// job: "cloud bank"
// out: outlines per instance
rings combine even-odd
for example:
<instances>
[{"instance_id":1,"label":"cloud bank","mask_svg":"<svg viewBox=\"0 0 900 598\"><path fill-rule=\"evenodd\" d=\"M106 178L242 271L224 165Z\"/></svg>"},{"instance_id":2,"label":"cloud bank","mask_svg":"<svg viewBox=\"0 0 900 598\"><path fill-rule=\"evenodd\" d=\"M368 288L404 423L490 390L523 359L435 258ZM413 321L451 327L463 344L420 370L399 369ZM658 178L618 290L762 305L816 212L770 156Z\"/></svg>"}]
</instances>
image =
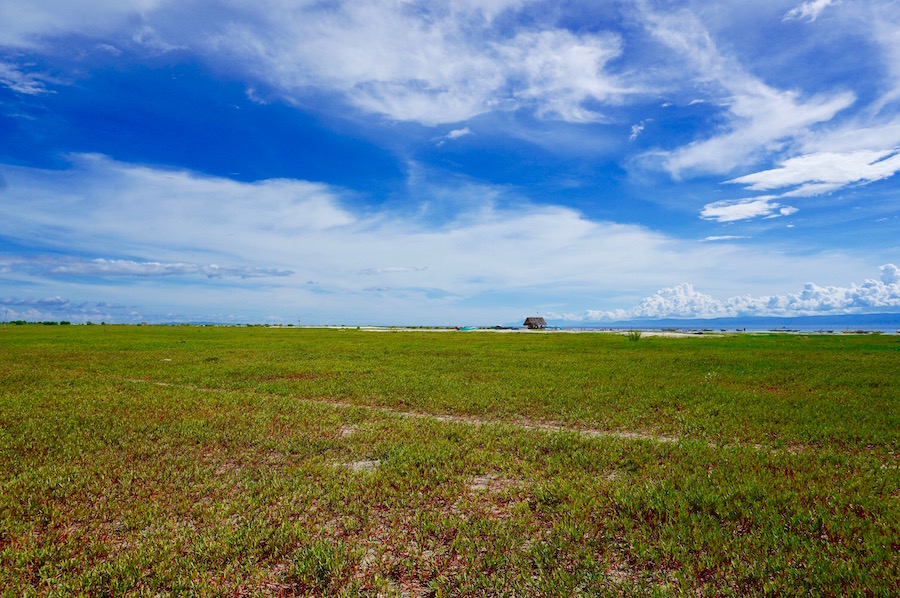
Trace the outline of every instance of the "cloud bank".
<instances>
[{"instance_id":1,"label":"cloud bank","mask_svg":"<svg viewBox=\"0 0 900 598\"><path fill-rule=\"evenodd\" d=\"M900 270L893 264L886 264L881 267L881 280L866 280L860 284L853 284L849 287L827 286L823 287L808 282L801 291L791 294L754 297L747 295L718 300L709 295L696 291L691 284L684 283L657 291L654 295L642 299L638 305L632 308L607 311L589 309L585 319L593 321L623 321L639 319L749 317L756 316L800 316L830 314L857 314L900 309Z\"/></svg>"},{"instance_id":2,"label":"cloud bank","mask_svg":"<svg viewBox=\"0 0 900 598\"><path fill-rule=\"evenodd\" d=\"M618 294L609 289L651 288L662 278L689 278L706 287L733 280L736 272L749 279L785 284L802 276L827 277L860 271L862 261L842 255L796 257L750 245L675 238L645 227L592 219L568 207L534 204L507 189L470 183L449 187L426 184L411 189L423 205L399 211L352 205L351 195L337 187L305 181L276 179L245 183L185 171L124 164L99 155L75 155L70 169L55 171L8 166L0 168L8 187L2 193L19 208L0 220L0 236L33 257L0 255L0 267L8 284L47 288L49 297L67 290L75 303L98 298L120 304L171 303L171 285L178 285L181 311L189 304L224 310L225 304L299 306L325 320L343 312L347 321L457 321L462 314L496 323L496 314L514 310L504 321L518 319L523 305L579 313L597 300L622 305ZM429 202L439 199L445 211L439 221L424 218ZM692 298L691 289L681 288L675 295ZM59 255L105 256L80 258Z\"/></svg>"}]
</instances>

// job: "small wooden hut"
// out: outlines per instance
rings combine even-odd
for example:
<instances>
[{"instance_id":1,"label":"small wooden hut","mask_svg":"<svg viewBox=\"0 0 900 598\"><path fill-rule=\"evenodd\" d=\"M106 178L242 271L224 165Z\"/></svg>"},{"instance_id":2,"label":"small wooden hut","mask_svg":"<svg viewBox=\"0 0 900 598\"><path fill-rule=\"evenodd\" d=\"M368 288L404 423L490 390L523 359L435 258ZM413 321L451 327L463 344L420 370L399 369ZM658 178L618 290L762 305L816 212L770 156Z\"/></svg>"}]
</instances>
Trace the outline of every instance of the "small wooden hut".
<instances>
[{"instance_id":1,"label":"small wooden hut","mask_svg":"<svg viewBox=\"0 0 900 598\"><path fill-rule=\"evenodd\" d=\"M530 329L543 329L547 325L545 319L542 317L527 317L524 322L524 326Z\"/></svg>"}]
</instances>

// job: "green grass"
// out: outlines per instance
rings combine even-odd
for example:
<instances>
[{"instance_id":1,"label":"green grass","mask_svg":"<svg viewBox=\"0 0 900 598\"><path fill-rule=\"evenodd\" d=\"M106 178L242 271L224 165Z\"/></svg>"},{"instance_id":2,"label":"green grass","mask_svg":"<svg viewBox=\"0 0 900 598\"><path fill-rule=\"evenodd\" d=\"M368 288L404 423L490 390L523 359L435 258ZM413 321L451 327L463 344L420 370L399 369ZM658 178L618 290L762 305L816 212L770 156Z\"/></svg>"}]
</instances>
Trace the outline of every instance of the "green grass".
<instances>
[{"instance_id":1,"label":"green grass","mask_svg":"<svg viewBox=\"0 0 900 598\"><path fill-rule=\"evenodd\" d=\"M748 596L755 595L891 596L900 593L900 409L900 338L893 336L730 335L682 339L642 336L639 343L612 334L523 334L189 327L11 326L0 329L0 587L3 595L195 595L199 596L342 595Z\"/></svg>"}]
</instances>

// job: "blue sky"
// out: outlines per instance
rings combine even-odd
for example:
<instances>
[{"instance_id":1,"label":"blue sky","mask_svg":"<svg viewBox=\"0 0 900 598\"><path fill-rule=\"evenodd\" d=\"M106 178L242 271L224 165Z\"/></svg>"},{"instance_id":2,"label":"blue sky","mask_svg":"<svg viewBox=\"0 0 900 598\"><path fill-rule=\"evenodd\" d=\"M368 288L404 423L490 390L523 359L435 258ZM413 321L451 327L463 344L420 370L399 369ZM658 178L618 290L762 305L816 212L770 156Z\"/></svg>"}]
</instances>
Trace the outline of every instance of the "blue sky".
<instances>
[{"instance_id":1,"label":"blue sky","mask_svg":"<svg viewBox=\"0 0 900 598\"><path fill-rule=\"evenodd\" d=\"M208 321L322 324L506 324L534 314L575 324L637 318L900 312L900 15L895 0L622 1L435 0L196 2L157 0L5 0L0 6L0 305L6 319L130 322Z\"/></svg>"}]
</instances>

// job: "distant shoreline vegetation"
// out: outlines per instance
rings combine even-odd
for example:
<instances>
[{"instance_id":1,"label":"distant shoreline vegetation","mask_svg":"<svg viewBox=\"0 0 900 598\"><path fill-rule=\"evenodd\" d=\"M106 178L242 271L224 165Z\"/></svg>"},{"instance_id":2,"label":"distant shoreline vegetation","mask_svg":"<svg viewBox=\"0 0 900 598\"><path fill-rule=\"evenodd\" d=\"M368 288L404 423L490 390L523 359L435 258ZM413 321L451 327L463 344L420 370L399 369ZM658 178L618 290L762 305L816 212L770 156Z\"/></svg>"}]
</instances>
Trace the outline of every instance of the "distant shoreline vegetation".
<instances>
[{"instance_id":1,"label":"distant shoreline vegetation","mask_svg":"<svg viewBox=\"0 0 900 598\"><path fill-rule=\"evenodd\" d=\"M609 331L624 332L635 330L693 332L786 332L809 333L900 333L900 313L878 313L779 317L746 317L701 319L697 318L676 318L629 320L609 322L574 322L547 318L548 324L546 331ZM5 325L67 325L72 324L95 325L153 325L176 326L180 325L217 326L308 327L365 328L417 330L456 330L465 331L488 330L526 330L519 323L499 325L483 325L353 324L311 324L299 326L292 323L219 322L213 321L158 321L150 319L138 322L73 322L68 320L52 321L33 321L18 319L4 322Z\"/></svg>"}]
</instances>

